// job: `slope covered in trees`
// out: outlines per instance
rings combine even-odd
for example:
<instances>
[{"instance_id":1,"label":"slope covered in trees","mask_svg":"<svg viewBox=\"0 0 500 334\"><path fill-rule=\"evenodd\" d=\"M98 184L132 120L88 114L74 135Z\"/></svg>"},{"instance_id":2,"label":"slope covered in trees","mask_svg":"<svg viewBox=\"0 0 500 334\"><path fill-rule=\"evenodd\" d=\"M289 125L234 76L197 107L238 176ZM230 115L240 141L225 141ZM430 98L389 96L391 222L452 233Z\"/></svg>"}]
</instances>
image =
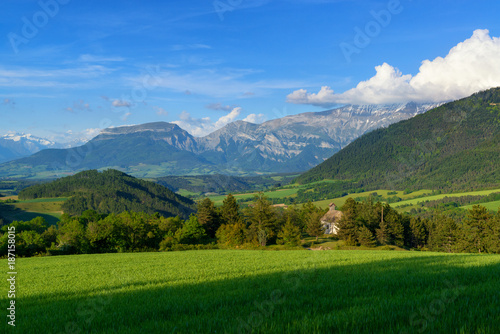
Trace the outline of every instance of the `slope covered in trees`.
<instances>
[{"instance_id":1,"label":"slope covered in trees","mask_svg":"<svg viewBox=\"0 0 500 334\"><path fill-rule=\"evenodd\" d=\"M37 185L23 190L19 193L19 199L33 199L45 197L70 197L63 205L64 212L71 215L80 215L87 210L94 210L102 214L114 213L118 214L124 211L144 212L149 214L158 213L166 217L175 216L188 217L190 213L194 212L195 206L194 202L184 197L174 193L170 190L158 184L138 179L116 170L111 169L101 172L94 170L85 171L71 176L65 177L49 183Z\"/></svg>"},{"instance_id":2,"label":"slope covered in trees","mask_svg":"<svg viewBox=\"0 0 500 334\"><path fill-rule=\"evenodd\" d=\"M460 189L468 189L500 185L500 88L496 88L477 93L467 98L449 103L408 120L397 123L383 129L378 129L359 138L326 161L300 176L296 181L304 183L326 179L334 179L368 188L403 189L407 188Z\"/></svg>"}]
</instances>

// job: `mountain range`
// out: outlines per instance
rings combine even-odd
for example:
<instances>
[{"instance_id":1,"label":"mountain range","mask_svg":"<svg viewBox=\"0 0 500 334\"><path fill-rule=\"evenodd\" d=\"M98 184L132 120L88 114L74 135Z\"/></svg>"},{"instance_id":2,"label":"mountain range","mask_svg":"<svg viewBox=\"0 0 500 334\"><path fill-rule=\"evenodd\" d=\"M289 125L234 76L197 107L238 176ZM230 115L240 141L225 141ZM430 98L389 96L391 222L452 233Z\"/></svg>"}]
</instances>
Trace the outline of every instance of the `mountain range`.
<instances>
[{"instance_id":1,"label":"mountain range","mask_svg":"<svg viewBox=\"0 0 500 334\"><path fill-rule=\"evenodd\" d=\"M334 185L339 188L394 189L440 189L463 190L481 189L500 186L500 88L493 88L460 100L448 103L425 113L382 129L375 130L357 139L332 157L297 178L298 183L307 183L327 179L339 180Z\"/></svg>"},{"instance_id":2,"label":"mountain range","mask_svg":"<svg viewBox=\"0 0 500 334\"><path fill-rule=\"evenodd\" d=\"M321 163L363 134L418 115L442 104L419 104L411 102L406 104L357 106L351 105L321 112L314 112L292 115L258 124L236 121L204 137L194 137L175 124L161 122L104 129L99 135L83 145L69 149L45 149L30 156L5 163L0 165L0 177L57 177L88 169L116 168L132 175L140 177L158 177L168 175L198 175L218 173L233 175L253 175L265 173L303 172Z\"/></svg>"},{"instance_id":3,"label":"mountain range","mask_svg":"<svg viewBox=\"0 0 500 334\"><path fill-rule=\"evenodd\" d=\"M29 156L42 150L52 148L69 148L82 145L87 141L83 138L76 138L69 142L61 143L35 136L31 134L17 133L9 133L0 136L0 163L1 163Z\"/></svg>"}]
</instances>

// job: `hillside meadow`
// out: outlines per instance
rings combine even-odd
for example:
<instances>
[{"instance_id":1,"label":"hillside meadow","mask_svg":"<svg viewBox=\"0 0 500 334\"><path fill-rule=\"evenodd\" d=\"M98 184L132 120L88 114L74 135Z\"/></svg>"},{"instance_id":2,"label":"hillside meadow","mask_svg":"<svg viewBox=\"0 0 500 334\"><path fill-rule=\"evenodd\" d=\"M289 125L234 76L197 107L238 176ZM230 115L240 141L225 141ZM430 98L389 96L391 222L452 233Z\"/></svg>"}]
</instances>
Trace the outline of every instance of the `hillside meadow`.
<instances>
[{"instance_id":1,"label":"hillside meadow","mask_svg":"<svg viewBox=\"0 0 500 334\"><path fill-rule=\"evenodd\" d=\"M439 253L383 251L267 251L212 250L178 252L109 254L23 258L17 259L16 332L23 333L288 333L496 333L500 325L500 255L447 254ZM6 305L8 301L4 292L0 298L1 304ZM1 266L7 269L7 260L0 260ZM4 279L1 290L7 291L7 283Z\"/></svg>"}]
</instances>

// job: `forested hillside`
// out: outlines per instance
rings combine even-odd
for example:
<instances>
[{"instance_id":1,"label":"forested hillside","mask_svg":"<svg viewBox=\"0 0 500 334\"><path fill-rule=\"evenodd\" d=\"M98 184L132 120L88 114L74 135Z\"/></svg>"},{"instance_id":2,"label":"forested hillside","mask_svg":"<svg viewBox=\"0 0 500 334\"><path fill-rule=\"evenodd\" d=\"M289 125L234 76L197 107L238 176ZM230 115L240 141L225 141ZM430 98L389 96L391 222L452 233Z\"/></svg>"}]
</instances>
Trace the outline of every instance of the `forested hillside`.
<instances>
[{"instance_id":1,"label":"forested hillside","mask_svg":"<svg viewBox=\"0 0 500 334\"><path fill-rule=\"evenodd\" d=\"M342 180L346 183L358 183L365 188L403 189L407 188L448 189L456 190L500 186L500 88L495 88L477 93L467 98L449 103L408 120L397 123L383 129L376 130L359 138L329 159L299 177L296 181L304 183L326 179Z\"/></svg>"},{"instance_id":2,"label":"forested hillside","mask_svg":"<svg viewBox=\"0 0 500 334\"><path fill-rule=\"evenodd\" d=\"M110 169L102 172L95 170L84 171L72 176L65 177L49 183L37 185L23 190L19 193L19 199L29 199L59 197L70 197L63 205L64 212L71 215L80 215L85 211L90 209L102 214L119 213L126 211L143 212L151 214L157 212L166 217L175 216L188 217L194 210L195 206L193 201L174 193L161 185L135 178L119 171Z\"/></svg>"}]
</instances>

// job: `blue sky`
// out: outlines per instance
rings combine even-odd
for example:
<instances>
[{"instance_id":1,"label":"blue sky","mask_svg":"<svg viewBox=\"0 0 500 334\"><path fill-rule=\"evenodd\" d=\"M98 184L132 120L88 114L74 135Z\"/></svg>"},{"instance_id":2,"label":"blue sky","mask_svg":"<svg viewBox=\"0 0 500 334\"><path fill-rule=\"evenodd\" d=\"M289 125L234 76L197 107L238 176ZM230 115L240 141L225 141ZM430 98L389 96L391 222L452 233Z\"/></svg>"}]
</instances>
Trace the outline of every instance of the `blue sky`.
<instances>
[{"instance_id":1,"label":"blue sky","mask_svg":"<svg viewBox=\"0 0 500 334\"><path fill-rule=\"evenodd\" d=\"M84 136L90 138L106 127L160 121L175 122L195 135L203 135L237 119L257 122L307 111L320 111L344 104L397 103L412 100L424 102L459 98L478 90L500 85L500 3L496 1L437 1L415 0L365 1L291 0L287 1L241 0L146 1L4 0L0 20L1 47L0 52L0 133L22 132L61 141Z\"/></svg>"}]
</instances>

